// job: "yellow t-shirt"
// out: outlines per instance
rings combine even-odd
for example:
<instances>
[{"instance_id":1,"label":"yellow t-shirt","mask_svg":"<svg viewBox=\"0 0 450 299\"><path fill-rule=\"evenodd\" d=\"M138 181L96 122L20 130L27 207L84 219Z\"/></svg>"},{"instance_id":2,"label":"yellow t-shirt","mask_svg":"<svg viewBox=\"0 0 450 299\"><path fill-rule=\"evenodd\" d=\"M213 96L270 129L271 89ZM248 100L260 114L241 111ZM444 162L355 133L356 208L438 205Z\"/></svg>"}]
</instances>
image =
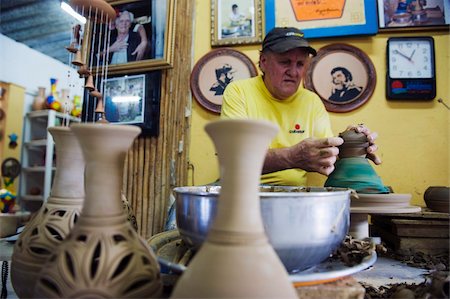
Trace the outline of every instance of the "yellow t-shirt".
<instances>
[{"instance_id":1,"label":"yellow t-shirt","mask_svg":"<svg viewBox=\"0 0 450 299\"><path fill-rule=\"evenodd\" d=\"M312 137L321 138L333 136L330 123L329 116L320 98L314 93L306 89L301 86L293 96L284 100L279 100L273 97L267 89L263 81L262 76L257 76L249 79L233 81L227 87L223 95L223 100L221 114L221 118L226 119L234 119L238 118L253 119L262 119L270 121L278 125L280 130L277 135L272 141L269 148L283 148L291 146L307 138ZM306 171L299 169L289 169L262 175L261 180L263 184L285 185L302 186L306 185Z\"/></svg>"}]
</instances>

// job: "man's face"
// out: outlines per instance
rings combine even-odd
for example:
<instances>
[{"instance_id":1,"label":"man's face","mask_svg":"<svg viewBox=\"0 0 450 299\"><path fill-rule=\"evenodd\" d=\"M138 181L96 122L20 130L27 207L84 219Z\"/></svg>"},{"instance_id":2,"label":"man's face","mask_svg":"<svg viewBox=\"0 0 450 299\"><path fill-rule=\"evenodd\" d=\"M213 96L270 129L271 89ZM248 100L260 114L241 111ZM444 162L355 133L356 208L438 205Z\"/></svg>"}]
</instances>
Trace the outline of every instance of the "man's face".
<instances>
[{"instance_id":1,"label":"man's face","mask_svg":"<svg viewBox=\"0 0 450 299\"><path fill-rule=\"evenodd\" d=\"M342 71L337 71L332 74L332 81L336 88L339 89L344 89L344 88L346 81L347 81L345 76Z\"/></svg>"},{"instance_id":2,"label":"man's face","mask_svg":"<svg viewBox=\"0 0 450 299\"><path fill-rule=\"evenodd\" d=\"M260 61L260 67L264 74L264 81L267 88L274 97L281 100L285 99L293 95L297 90L301 81L305 66L309 58L309 53L304 49L298 48L282 53L267 52L261 54Z\"/></svg>"}]
</instances>

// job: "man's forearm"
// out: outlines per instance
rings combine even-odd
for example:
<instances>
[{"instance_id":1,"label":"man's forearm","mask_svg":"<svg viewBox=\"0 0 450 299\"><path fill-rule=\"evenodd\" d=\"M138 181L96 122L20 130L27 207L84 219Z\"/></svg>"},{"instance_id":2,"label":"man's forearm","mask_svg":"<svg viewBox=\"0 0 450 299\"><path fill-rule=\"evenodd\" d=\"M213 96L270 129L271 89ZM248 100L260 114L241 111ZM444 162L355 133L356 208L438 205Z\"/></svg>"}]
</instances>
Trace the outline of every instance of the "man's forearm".
<instances>
[{"instance_id":1,"label":"man's forearm","mask_svg":"<svg viewBox=\"0 0 450 299\"><path fill-rule=\"evenodd\" d=\"M262 173L264 174L283 170L292 168L292 166L289 157L290 156L289 152L289 148L280 148L276 149L269 149L266 155L263 167L263 169Z\"/></svg>"}]
</instances>

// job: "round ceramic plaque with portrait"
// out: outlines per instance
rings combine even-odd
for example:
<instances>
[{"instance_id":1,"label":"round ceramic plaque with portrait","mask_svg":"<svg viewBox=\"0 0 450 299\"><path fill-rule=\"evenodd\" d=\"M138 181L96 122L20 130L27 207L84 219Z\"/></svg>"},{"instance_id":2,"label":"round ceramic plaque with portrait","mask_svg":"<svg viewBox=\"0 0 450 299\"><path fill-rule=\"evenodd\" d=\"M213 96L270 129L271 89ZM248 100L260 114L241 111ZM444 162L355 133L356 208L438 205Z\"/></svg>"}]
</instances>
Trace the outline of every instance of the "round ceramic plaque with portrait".
<instances>
[{"instance_id":1,"label":"round ceramic plaque with portrait","mask_svg":"<svg viewBox=\"0 0 450 299\"><path fill-rule=\"evenodd\" d=\"M222 104L223 93L227 85L232 81L242 79L253 77L257 75L257 69L253 62L243 53L233 49L223 48L211 51L200 59L195 65L191 74L190 83L192 93L195 98L202 106L208 110L216 113L220 113Z\"/></svg>"},{"instance_id":2,"label":"round ceramic plaque with portrait","mask_svg":"<svg viewBox=\"0 0 450 299\"><path fill-rule=\"evenodd\" d=\"M376 75L374 66L369 57L361 50L353 46L345 44L333 44L324 47L319 50L316 57L313 58L307 70L304 83L305 87L315 92L319 95L328 111L335 112L345 112L353 110L366 103L370 98L373 93L376 83Z\"/></svg>"}]
</instances>

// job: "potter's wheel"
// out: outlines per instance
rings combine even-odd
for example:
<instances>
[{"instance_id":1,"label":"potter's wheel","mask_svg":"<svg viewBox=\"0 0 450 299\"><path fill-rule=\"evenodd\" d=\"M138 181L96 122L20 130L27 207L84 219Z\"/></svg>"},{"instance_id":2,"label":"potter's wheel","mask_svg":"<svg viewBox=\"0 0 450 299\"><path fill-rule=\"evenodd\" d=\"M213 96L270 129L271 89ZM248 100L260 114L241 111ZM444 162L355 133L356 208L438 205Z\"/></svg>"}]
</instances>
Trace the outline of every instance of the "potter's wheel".
<instances>
[{"instance_id":1,"label":"potter's wheel","mask_svg":"<svg viewBox=\"0 0 450 299\"><path fill-rule=\"evenodd\" d=\"M366 194L358 193L359 198L351 200L351 212L354 213L407 213L416 212L420 211L420 207L410 206L411 194L399 194L395 193L383 194Z\"/></svg>"},{"instance_id":2,"label":"potter's wheel","mask_svg":"<svg viewBox=\"0 0 450 299\"><path fill-rule=\"evenodd\" d=\"M417 206L410 206L411 194L399 194L395 193L383 194L366 194L358 193L358 199L353 199L352 197L350 210L351 212L349 234L358 239L362 239L369 236L368 214L383 214L387 213L391 214L404 213L411 213L420 212L421 208Z\"/></svg>"},{"instance_id":3,"label":"potter's wheel","mask_svg":"<svg viewBox=\"0 0 450 299\"><path fill-rule=\"evenodd\" d=\"M195 253L183 242L177 229L156 234L147 242L154 251L161 266L161 273L180 275L186 269L186 265ZM364 258L361 263L351 267L346 266L344 263L336 258L330 258L326 260L318 265L297 273L289 275L291 281L295 286L299 286L319 284L336 280L359 272L366 269L371 266L376 262L377 256L375 250L370 255Z\"/></svg>"}]
</instances>

